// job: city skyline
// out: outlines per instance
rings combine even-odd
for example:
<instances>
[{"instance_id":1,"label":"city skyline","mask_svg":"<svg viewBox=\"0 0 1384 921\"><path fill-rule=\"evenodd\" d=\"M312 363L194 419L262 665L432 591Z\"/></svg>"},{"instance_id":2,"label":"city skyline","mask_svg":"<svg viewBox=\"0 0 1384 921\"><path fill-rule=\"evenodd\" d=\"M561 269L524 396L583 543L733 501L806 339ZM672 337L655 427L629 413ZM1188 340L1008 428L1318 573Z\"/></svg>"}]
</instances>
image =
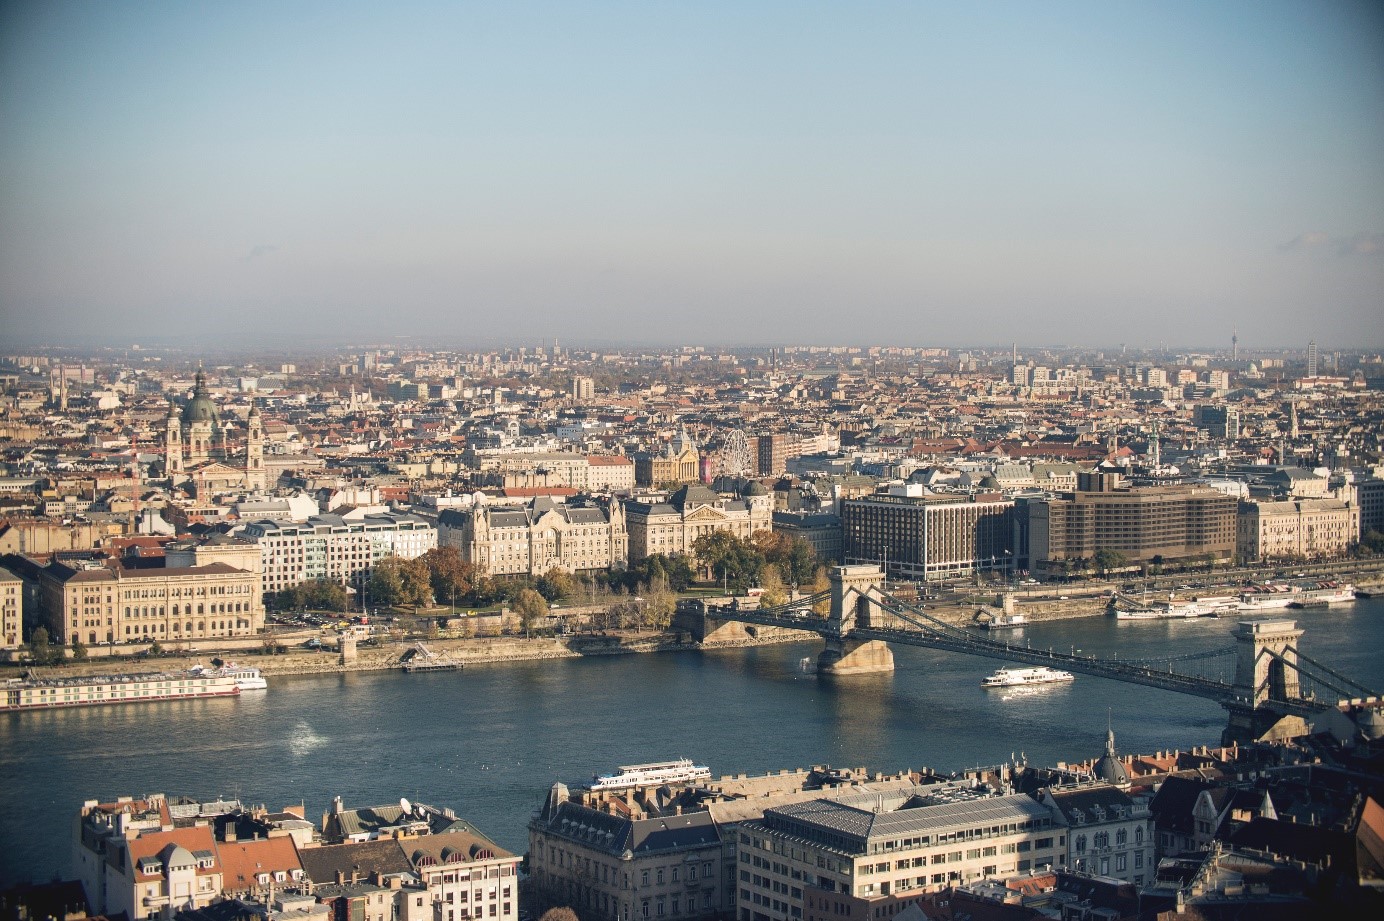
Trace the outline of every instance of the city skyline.
<instances>
[{"instance_id":1,"label":"city skyline","mask_svg":"<svg viewBox=\"0 0 1384 921\"><path fill-rule=\"evenodd\" d=\"M7 343L164 341L234 345L394 340L674 343L682 340L764 347L786 342L1004 347L1014 340L1094 347L1159 340L1241 348L1379 347L1379 292L1384 289L1384 88L1383 14L1370 4L1175 4L1144 10L1075 2L1041 9L1013 3L972 10L941 5L652 7L636 5L484 7L418 3L387 9L297 5L64 7L20 2L0 12L0 215L0 310Z\"/></svg>"}]
</instances>

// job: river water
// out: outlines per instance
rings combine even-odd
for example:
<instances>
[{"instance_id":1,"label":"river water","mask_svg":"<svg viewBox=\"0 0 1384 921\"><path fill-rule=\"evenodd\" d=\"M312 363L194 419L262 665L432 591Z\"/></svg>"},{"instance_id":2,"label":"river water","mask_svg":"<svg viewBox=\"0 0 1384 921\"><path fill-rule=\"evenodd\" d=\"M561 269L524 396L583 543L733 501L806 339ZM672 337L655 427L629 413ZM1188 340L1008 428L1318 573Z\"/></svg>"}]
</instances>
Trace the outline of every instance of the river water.
<instances>
[{"instance_id":1,"label":"river water","mask_svg":"<svg viewBox=\"0 0 1384 921\"><path fill-rule=\"evenodd\" d=\"M1002 761L1021 752L1038 765L1099 755L1109 718L1122 751L1145 752L1218 742L1226 714L1215 702L1082 675L1068 685L983 691L978 682L1002 662L923 649L895 648L896 671L889 675L830 680L802 672L800 661L819 652L819 642L756 648L509 663L434 674L370 673L270 678L270 689L231 700L186 701L0 715L0 886L69 874L73 817L84 800L157 792L209 799L222 795L275 808L303 802L314 820L338 793L350 807L384 804L402 797L454 809L513 852L526 850L526 823L554 780L576 783L621 764L689 756L717 775L829 764L889 771L924 766L950 770ZM1035 625L1006 635L1009 641L1093 655L1141 658L1222 647L1231 644L1229 620L1118 622L1106 617ZM1306 629L1302 651L1375 689L1384 688L1384 599L1317 612L1285 612ZM1229 660L1208 660L1207 673L1221 675Z\"/></svg>"}]
</instances>

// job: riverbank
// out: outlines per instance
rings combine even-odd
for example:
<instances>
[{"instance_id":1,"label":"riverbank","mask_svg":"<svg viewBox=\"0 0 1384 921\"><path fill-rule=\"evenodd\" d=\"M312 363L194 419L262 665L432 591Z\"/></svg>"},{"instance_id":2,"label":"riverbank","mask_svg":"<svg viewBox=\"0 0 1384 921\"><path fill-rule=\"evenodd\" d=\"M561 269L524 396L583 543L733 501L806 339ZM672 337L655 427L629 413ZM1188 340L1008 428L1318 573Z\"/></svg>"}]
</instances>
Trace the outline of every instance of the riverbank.
<instances>
[{"instance_id":1,"label":"riverbank","mask_svg":"<svg viewBox=\"0 0 1384 921\"><path fill-rule=\"evenodd\" d=\"M439 638L424 640L430 649L467 667L539 660L635 654L708 648L754 647L815 640L814 633L761 627L752 633L737 624L733 631L718 632L717 640L701 645L685 630L620 632L532 638L517 637ZM262 655L263 639L258 637L227 644L219 649L203 648L192 654L144 658L120 656L39 669L40 675L72 677L101 674L183 670L220 658L259 668L266 677L397 670L402 656L417 640L386 641L380 646L359 646L354 659L344 664L335 648L315 651L294 647L279 655ZM1037 624L1105 616L1112 584L1075 584L1059 589L1065 594L1055 595L1053 586L1007 592L974 593L966 597L924 602L927 613L955 627L974 624L997 611L1022 614L1028 623ZM1339 576L1353 579L1358 588L1376 595L1384 592L1384 572L1363 570ZM0 666L0 679L18 677L30 670L26 664L6 663Z\"/></svg>"}]
</instances>

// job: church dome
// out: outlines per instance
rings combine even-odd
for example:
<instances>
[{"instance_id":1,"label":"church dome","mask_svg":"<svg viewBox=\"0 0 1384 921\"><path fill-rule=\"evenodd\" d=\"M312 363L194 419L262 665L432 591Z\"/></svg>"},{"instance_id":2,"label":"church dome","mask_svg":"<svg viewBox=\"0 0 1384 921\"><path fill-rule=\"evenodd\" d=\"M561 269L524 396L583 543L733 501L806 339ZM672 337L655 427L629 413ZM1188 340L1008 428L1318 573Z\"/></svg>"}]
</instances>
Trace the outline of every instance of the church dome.
<instances>
[{"instance_id":1,"label":"church dome","mask_svg":"<svg viewBox=\"0 0 1384 921\"><path fill-rule=\"evenodd\" d=\"M1127 768L1119 759L1116 752L1113 730L1108 730L1105 754L1093 764L1093 774L1098 779L1117 786L1122 786L1130 784L1130 778Z\"/></svg>"},{"instance_id":2,"label":"church dome","mask_svg":"<svg viewBox=\"0 0 1384 921\"><path fill-rule=\"evenodd\" d=\"M765 486L757 480L752 480L745 489L743 494L747 497L756 497L769 495Z\"/></svg>"},{"instance_id":3,"label":"church dome","mask_svg":"<svg viewBox=\"0 0 1384 921\"><path fill-rule=\"evenodd\" d=\"M196 376L196 381L193 396L183 410L182 418L185 423L207 422L218 423L218 411L207 393L204 374L200 370Z\"/></svg>"}]
</instances>

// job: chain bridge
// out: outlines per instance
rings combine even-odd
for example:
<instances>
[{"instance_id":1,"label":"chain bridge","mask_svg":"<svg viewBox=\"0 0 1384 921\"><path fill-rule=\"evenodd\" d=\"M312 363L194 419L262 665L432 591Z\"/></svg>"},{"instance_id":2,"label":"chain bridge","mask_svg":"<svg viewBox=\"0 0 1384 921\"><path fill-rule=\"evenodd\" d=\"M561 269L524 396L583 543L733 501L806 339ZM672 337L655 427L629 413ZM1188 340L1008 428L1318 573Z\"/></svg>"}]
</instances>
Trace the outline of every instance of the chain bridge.
<instances>
[{"instance_id":1,"label":"chain bridge","mask_svg":"<svg viewBox=\"0 0 1384 921\"><path fill-rule=\"evenodd\" d=\"M889 593L882 570L874 565L833 567L829 589L775 607L755 608L733 605L704 608L703 639L727 622L811 632L822 636L826 645L818 660L818 673L839 676L893 671L892 645L909 645L1057 669L1178 692L1216 701L1230 713L1225 742L1246 741L1261 737L1285 719L1309 720L1334 710L1380 703L1378 694L1297 650L1297 642L1303 633L1292 620L1242 621L1232 633L1234 643L1220 649L1149 659L1102 658L1002 642L949 623ZM1207 672L1217 662L1233 665L1233 679ZM829 613L819 613L829 602Z\"/></svg>"}]
</instances>

